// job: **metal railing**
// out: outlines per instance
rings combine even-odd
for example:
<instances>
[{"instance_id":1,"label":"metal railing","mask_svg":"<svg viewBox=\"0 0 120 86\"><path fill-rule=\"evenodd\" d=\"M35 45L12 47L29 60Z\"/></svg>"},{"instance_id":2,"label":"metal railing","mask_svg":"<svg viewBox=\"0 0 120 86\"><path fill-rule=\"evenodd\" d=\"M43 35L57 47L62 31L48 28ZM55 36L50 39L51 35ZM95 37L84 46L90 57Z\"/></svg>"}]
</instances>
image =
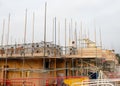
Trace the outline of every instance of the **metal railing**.
<instances>
[{"instance_id":1,"label":"metal railing","mask_svg":"<svg viewBox=\"0 0 120 86\"><path fill-rule=\"evenodd\" d=\"M39 42L41 43L28 43L24 45L25 44L21 44L9 45L0 46L0 56L3 57L8 56L12 56L16 55L17 56L21 56L25 54L25 55L28 54L31 56L34 54L38 54L46 52L44 53L47 54L49 56L54 56L55 54L60 56L61 54L62 56L62 50L63 48L61 46L53 44L49 42L46 42L46 46L45 44L46 49L44 52L44 42ZM56 53L54 52L57 51Z\"/></svg>"},{"instance_id":2,"label":"metal railing","mask_svg":"<svg viewBox=\"0 0 120 86\"><path fill-rule=\"evenodd\" d=\"M72 85L70 86L77 86L75 85L80 86L120 86L119 81L120 83L120 78L116 79L98 79L87 81L82 82L78 82L72 83Z\"/></svg>"}]
</instances>

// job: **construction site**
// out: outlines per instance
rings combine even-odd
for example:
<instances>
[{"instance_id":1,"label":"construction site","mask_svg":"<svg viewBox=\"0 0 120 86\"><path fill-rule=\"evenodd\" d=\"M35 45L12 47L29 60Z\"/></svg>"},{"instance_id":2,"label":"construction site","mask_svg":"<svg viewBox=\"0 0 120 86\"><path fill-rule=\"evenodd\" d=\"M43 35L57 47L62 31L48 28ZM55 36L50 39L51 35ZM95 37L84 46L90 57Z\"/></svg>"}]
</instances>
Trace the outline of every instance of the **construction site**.
<instances>
[{"instance_id":1,"label":"construction site","mask_svg":"<svg viewBox=\"0 0 120 86\"><path fill-rule=\"evenodd\" d=\"M9 39L9 22L8 25L8 36L7 45L6 45L2 42L0 48L0 86L120 86L119 82L120 82L119 78L120 78L119 73L118 75L119 69L118 71L116 70L118 63L118 61L115 53L114 50L103 49L102 46L102 42L100 38L100 45L97 45L96 41L97 40L93 41L88 37L82 37L82 30L81 33L81 37L79 37L75 36L75 39L71 41L71 39L69 39L70 43L68 46L66 43L66 33L65 36L65 42L64 46L57 44L56 43L56 32L54 34L55 39L54 42L47 42L46 37L46 8L45 10L45 14L44 41L39 42L35 43L34 41L31 43L26 43L26 19L27 15L25 15L25 27L24 42L23 44L19 44L17 43L12 45L8 45ZM54 27L54 31L56 31L56 18L55 20ZM77 80L73 84L74 79L80 79L82 79L77 81ZM2 41L4 36L5 35L2 35ZM4 29L4 22L3 24L3 31ZM87 82L83 84L84 80L85 81ZM8 20L10 23L10 18Z\"/></svg>"},{"instance_id":2,"label":"construction site","mask_svg":"<svg viewBox=\"0 0 120 86\"><path fill-rule=\"evenodd\" d=\"M117 60L115 55L113 51L111 50L104 50L99 47L96 46L94 42L93 42L88 39L84 39L83 38L82 43L84 46L77 49L75 46L66 46L66 48L64 47L47 42L34 43L33 45L32 43L26 44L20 44L4 46L0 51L1 56L0 61L0 75L1 81L0 79L1 85L2 86L9 86L9 85L4 85L7 79L8 83L9 82L10 86L21 86L23 83L24 80L25 82L25 86L35 86L41 86L46 84L46 80L50 81L49 82L49 84L53 84L52 81L56 79L58 77L76 77L87 76L90 78L92 78L97 79L98 75L97 76L93 76L93 77L89 75L89 72L97 73L99 74L100 71L104 71L106 74L106 76L103 74L101 78L107 78L107 76L108 73L110 72L114 72L115 68L115 65L117 65ZM113 75L113 79L114 77L116 75ZM108 76L110 78L112 78L112 76L110 77ZM116 78L120 76L115 77ZM48 79L51 78L51 80Z\"/></svg>"}]
</instances>

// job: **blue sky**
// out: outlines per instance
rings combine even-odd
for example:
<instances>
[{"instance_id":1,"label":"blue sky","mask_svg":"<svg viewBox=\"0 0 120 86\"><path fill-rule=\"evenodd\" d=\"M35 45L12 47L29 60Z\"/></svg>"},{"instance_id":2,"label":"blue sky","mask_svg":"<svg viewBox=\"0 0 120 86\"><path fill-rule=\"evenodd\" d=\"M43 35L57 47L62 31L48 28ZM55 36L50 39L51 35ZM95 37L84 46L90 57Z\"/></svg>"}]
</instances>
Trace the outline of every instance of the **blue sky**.
<instances>
[{"instance_id":1,"label":"blue sky","mask_svg":"<svg viewBox=\"0 0 120 86\"><path fill-rule=\"evenodd\" d=\"M114 50L118 53L120 53L120 42L119 38L120 34L120 0L46 0L47 2L47 41L52 41L52 28L53 18L56 17L57 19L57 24L59 20L60 21L61 27L61 44L64 44L63 39L64 41L64 23L65 17L67 20L67 38L68 36L68 31L69 23L71 20L72 18L73 22L73 32L74 30L74 23L77 22L77 32L81 31L80 30L81 24L81 20L82 22L84 31L83 29L83 35L89 28L90 37L94 42L94 26L96 26L97 34L97 44L99 45L100 40L99 39L99 28L101 28L103 48L106 49L116 49ZM32 16L34 11L35 13L35 42L42 41L43 39L44 16L44 8L45 0L0 0L0 34L2 34L2 23L4 18L5 20L5 30L4 45L6 42L7 29L8 19L8 15L10 12L11 16L10 31L9 44L17 42L18 43L23 43L24 23L25 11L26 7L28 10L27 29L27 42L31 42L32 38L31 33L32 35ZM0 39L1 41L1 37L0 35ZM58 23L57 26L58 28Z\"/></svg>"}]
</instances>

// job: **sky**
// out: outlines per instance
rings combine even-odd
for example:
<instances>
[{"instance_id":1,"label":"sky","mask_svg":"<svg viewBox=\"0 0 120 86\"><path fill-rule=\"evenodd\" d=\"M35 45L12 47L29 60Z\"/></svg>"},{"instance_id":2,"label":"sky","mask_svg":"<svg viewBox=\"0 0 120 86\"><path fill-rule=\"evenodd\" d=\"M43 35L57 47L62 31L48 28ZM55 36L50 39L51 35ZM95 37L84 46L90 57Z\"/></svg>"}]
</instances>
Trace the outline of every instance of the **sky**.
<instances>
[{"instance_id":1,"label":"sky","mask_svg":"<svg viewBox=\"0 0 120 86\"><path fill-rule=\"evenodd\" d=\"M72 21L72 26L71 35L75 34L74 33L75 27L75 22L77 23L76 27L77 31L77 36L80 32L81 26L83 30L82 35L84 38L85 34L89 33L89 38L93 41L95 41L94 37L95 27L96 29L96 36L98 47L100 43L100 33L99 29L101 29L102 47L104 49L114 49L116 53L120 53L120 42L119 38L120 34L120 0L45 0L0 0L0 41L1 43L1 39L3 24L3 20L5 20L5 29L4 42L2 43L6 44L8 27L8 16L10 12L10 29L9 40L9 44L14 44L15 42L19 43L23 43L24 34L25 18L25 11L27 8L27 26L26 31L27 29L26 38L26 42L31 42L32 40L32 27L33 11L35 15L35 26L34 24L35 32L34 30L35 35L34 42L39 42L43 40L44 38L44 16L45 2L47 2L47 41L52 41L53 27L53 21L54 17L56 17L57 37L58 39L58 22L60 22L60 41L61 45L64 45L65 36L64 38L65 30L65 20L66 18L67 36L67 45L68 43L69 24L71 24L71 19ZM57 42L58 44L58 40L57 38Z\"/></svg>"}]
</instances>

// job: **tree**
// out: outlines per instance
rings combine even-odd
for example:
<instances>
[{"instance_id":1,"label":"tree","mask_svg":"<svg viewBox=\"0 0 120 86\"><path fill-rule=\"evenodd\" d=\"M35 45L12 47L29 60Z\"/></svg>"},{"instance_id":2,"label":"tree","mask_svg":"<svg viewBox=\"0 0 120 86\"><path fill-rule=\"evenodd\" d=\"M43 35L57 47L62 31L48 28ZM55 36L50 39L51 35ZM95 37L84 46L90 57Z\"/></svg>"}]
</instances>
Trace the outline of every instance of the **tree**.
<instances>
[{"instance_id":1,"label":"tree","mask_svg":"<svg viewBox=\"0 0 120 86\"><path fill-rule=\"evenodd\" d=\"M120 65L120 54L116 54L116 56L118 60L118 61Z\"/></svg>"}]
</instances>

